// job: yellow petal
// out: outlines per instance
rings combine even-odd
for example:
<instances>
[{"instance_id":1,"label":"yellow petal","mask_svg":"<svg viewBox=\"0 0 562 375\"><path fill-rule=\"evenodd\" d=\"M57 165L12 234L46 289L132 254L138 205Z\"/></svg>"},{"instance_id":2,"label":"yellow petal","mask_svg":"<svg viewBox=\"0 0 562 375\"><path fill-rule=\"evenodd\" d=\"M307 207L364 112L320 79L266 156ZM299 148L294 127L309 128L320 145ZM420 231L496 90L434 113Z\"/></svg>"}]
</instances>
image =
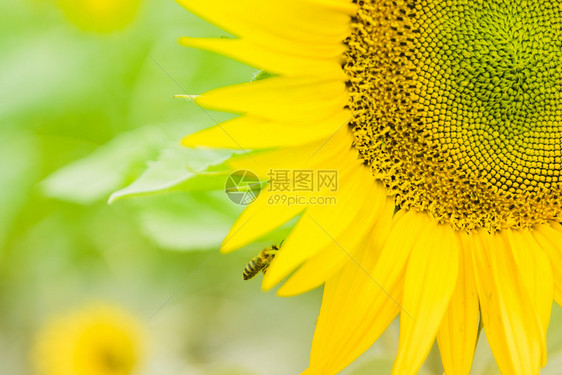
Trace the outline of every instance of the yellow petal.
<instances>
[{"instance_id":1,"label":"yellow petal","mask_svg":"<svg viewBox=\"0 0 562 375\"><path fill-rule=\"evenodd\" d=\"M239 248L257 239L265 234L282 225L302 212L309 206L310 198L334 197L341 192L333 192L326 190L306 192L298 192L299 200L290 204L288 199L295 196L294 192L284 192L275 190L270 184L262 190L258 198L246 208L237 220L226 237L221 248L222 252L229 252ZM292 187L293 179L293 169L301 169L312 170L314 174L320 168L337 172L338 184L345 182L349 173L356 170L358 166L350 162L349 158L357 158L349 149L339 155L341 159L335 157L339 151L338 147L350 148L340 140L350 138L348 133L333 136L335 148L330 146L332 141L298 147L263 153L258 155L251 154L243 157L244 162L240 164L233 163L235 168L237 165L250 170L259 176L267 178L269 173L273 170L283 170L288 171L289 183ZM306 168L306 160L310 160L311 165ZM372 186L372 179L369 184L365 186ZM363 173L368 172L365 167ZM278 198L287 198L282 201ZM329 145L325 147L321 147L325 144Z\"/></svg>"},{"instance_id":2,"label":"yellow petal","mask_svg":"<svg viewBox=\"0 0 562 375\"><path fill-rule=\"evenodd\" d=\"M372 228L369 226L359 226L356 228L350 228L350 232L337 241L341 243L332 242L303 264L283 285L278 291L278 295L283 296L291 296L303 293L313 289L321 285L339 270L366 246L364 242L370 232L370 238L371 245L368 245L371 250L379 254L389 234L390 226L395 207L393 199L386 198L384 207L378 215L379 217L374 219L376 222ZM384 200L384 195L380 197Z\"/></svg>"},{"instance_id":3,"label":"yellow petal","mask_svg":"<svg viewBox=\"0 0 562 375\"><path fill-rule=\"evenodd\" d=\"M266 71L273 74L280 74L284 76L312 76L345 81L347 77L341 67L340 57L343 50L334 58L314 58L295 55L290 55L286 52L275 51L265 46L259 46L247 40L238 39L194 38L184 37L179 40L180 44L184 46L202 49L230 57L244 63Z\"/></svg>"},{"instance_id":4,"label":"yellow petal","mask_svg":"<svg viewBox=\"0 0 562 375\"><path fill-rule=\"evenodd\" d=\"M461 248L461 259L459 267L459 273L456 286L440 326L437 337L442 361L446 374L457 375L469 375L476 346L479 320L479 307L472 262L472 255L468 244ZM460 233L462 244L466 244L468 235Z\"/></svg>"},{"instance_id":5,"label":"yellow petal","mask_svg":"<svg viewBox=\"0 0 562 375\"><path fill-rule=\"evenodd\" d=\"M342 42L350 32L350 19L349 14L356 8L349 4L347 14L341 11L345 4L340 3L340 9L327 3L297 0L269 0L266 7L261 0L238 0L234 2L227 0L176 0L182 5L191 11L232 33L256 43L275 48L281 51L296 51L305 56L317 56L321 54L328 56L336 54L341 47Z\"/></svg>"},{"instance_id":6,"label":"yellow petal","mask_svg":"<svg viewBox=\"0 0 562 375\"><path fill-rule=\"evenodd\" d=\"M236 221L221 245L221 252L226 253L236 250L250 243L286 223L304 210L306 206L297 204L290 206L270 204L268 201L275 192L270 192L266 190L261 192L258 198L245 209Z\"/></svg>"},{"instance_id":7,"label":"yellow petal","mask_svg":"<svg viewBox=\"0 0 562 375\"><path fill-rule=\"evenodd\" d=\"M553 274L554 290L554 298L559 305L562 305L562 225L552 222L545 224L536 226L536 230L533 234L540 246L550 259Z\"/></svg>"},{"instance_id":8,"label":"yellow petal","mask_svg":"<svg viewBox=\"0 0 562 375\"><path fill-rule=\"evenodd\" d=\"M471 241L476 280L483 322L487 338L501 373L508 374L538 374L542 360L544 341L544 336L540 320L533 308L533 302L528 294L511 250L506 242L498 235L493 235L482 231L471 234ZM540 270L534 269L534 273Z\"/></svg>"},{"instance_id":9,"label":"yellow petal","mask_svg":"<svg viewBox=\"0 0 562 375\"><path fill-rule=\"evenodd\" d=\"M330 80L310 78L295 78L275 77L268 79L221 88L208 92L195 99L197 103L207 108L217 110L244 114L248 113L265 119L269 119L287 123L292 123L305 125L322 120L341 112L348 103L348 91L343 80Z\"/></svg>"},{"instance_id":10,"label":"yellow petal","mask_svg":"<svg viewBox=\"0 0 562 375\"><path fill-rule=\"evenodd\" d=\"M353 1L349 0L307 0L312 3L320 4L327 7L331 7L331 8L350 15L354 15L357 11L357 7L353 3Z\"/></svg>"},{"instance_id":11,"label":"yellow petal","mask_svg":"<svg viewBox=\"0 0 562 375\"><path fill-rule=\"evenodd\" d=\"M292 171L299 169L311 170L315 173L320 169L337 172L338 184L346 180L350 171L356 171L360 163L355 152L350 148L351 138L348 129L344 128L328 139L300 147L288 148L276 151L245 155L231 161L231 166L235 169L247 169L268 180L271 172L277 170L283 170L288 171L289 183L293 182ZM257 200L248 207L237 220L225 239L221 248L222 252L229 252L239 248L253 241L290 220L306 209L311 197L317 198L337 196L338 192L323 191L299 192L298 196L304 199L290 205L275 199L283 196L282 192L271 190L269 185L260 194ZM372 186L372 180L369 174L369 182L364 186ZM368 173L368 169L364 167L363 176ZM292 193L288 192L285 196L290 197Z\"/></svg>"},{"instance_id":12,"label":"yellow petal","mask_svg":"<svg viewBox=\"0 0 562 375\"><path fill-rule=\"evenodd\" d=\"M347 126L344 126L333 135L325 139L305 145L296 147L289 147L271 151L247 154L236 156L228 161L228 166L234 170L242 169L246 169L250 170L261 178L269 181L272 170L289 170L316 169L337 170L342 173L347 173L346 171L351 169L355 170L362 164L362 160L358 156L356 150L352 149L353 136L350 132ZM343 175L339 175L339 180L344 182Z\"/></svg>"},{"instance_id":13,"label":"yellow petal","mask_svg":"<svg viewBox=\"0 0 562 375\"><path fill-rule=\"evenodd\" d=\"M456 235L448 225L439 225L431 223L422 233L413 248L411 256L408 262L404 285L403 308L400 318L400 334L398 354L393 369L393 374L401 375L417 373L430 350L456 284L459 265L459 241ZM429 217L425 220L432 221Z\"/></svg>"},{"instance_id":14,"label":"yellow petal","mask_svg":"<svg viewBox=\"0 0 562 375\"><path fill-rule=\"evenodd\" d=\"M538 242L532 235L530 230L504 230L503 234L510 246L523 284L526 288L527 294L531 299L530 305L540 320L542 328L542 334L545 340L547 329L549 324L552 307L554 283L551 265L548 257ZM542 347L542 366L546 365L546 341L544 341Z\"/></svg>"},{"instance_id":15,"label":"yellow petal","mask_svg":"<svg viewBox=\"0 0 562 375\"><path fill-rule=\"evenodd\" d=\"M195 133L187 137L182 141L183 145L188 147L203 146L217 148L244 149L262 149L283 146L299 145L313 142L330 136L345 125L350 119L349 111L343 110L334 116L317 123L297 127L270 120L247 115L241 116Z\"/></svg>"},{"instance_id":16,"label":"yellow petal","mask_svg":"<svg viewBox=\"0 0 562 375\"><path fill-rule=\"evenodd\" d=\"M358 253L354 260L349 262L342 272L337 274L326 282L322 306L313 341L310 366L303 374L310 375L336 374L354 360L372 345L400 310L403 275L411 249L424 225L417 214L409 212L394 221L391 232L380 255L368 247Z\"/></svg>"},{"instance_id":17,"label":"yellow petal","mask_svg":"<svg viewBox=\"0 0 562 375\"><path fill-rule=\"evenodd\" d=\"M303 214L269 267L263 282L263 289L268 290L278 283L293 270L324 247L332 243L336 244L342 251L346 251L342 246L343 237L351 235L348 233L349 228L360 226L371 226L375 216L379 213L384 204L384 199L380 199L384 194L382 185L379 187L373 183L370 168L360 167L346 176L342 176L338 189L334 194L335 204L323 204L311 205Z\"/></svg>"}]
</instances>

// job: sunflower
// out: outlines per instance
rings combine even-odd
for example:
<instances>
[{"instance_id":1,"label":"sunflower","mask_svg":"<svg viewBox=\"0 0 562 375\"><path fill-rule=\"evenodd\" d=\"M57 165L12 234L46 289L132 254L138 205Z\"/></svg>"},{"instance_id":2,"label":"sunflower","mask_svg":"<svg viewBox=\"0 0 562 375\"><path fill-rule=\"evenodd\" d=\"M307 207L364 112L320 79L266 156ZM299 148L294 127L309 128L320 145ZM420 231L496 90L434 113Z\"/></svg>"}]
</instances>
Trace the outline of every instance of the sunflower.
<instances>
[{"instance_id":1,"label":"sunflower","mask_svg":"<svg viewBox=\"0 0 562 375\"><path fill-rule=\"evenodd\" d=\"M240 114L235 118L187 137L183 142L187 146L257 150L230 160L232 169L248 169L265 179L272 170L337 170L336 204L313 204L312 195L327 197L327 191L306 192L297 204L277 204L268 188L243 212L222 245L223 252L234 251L295 218L299 219L270 265L262 285L266 291L288 277L277 293L287 297L324 285L323 301L315 332L307 375L338 373L370 347L399 314L401 335L392 374L417 374L436 339L446 374L469 374L481 323L502 374L537 374L546 362L546 333L553 301L562 302L562 228L560 224L562 153L562 5L561 1L515 0L267 0L177 0L189 10L235 34L235 39L180 38L181 44L223 54L271 73L274 77L211 91L195 99L203 107ZM295 174L289 174L289 182L296 183Z\"/></svg>"},{"instance_id":2,"label":"sunflower","mask_svg":"<svg viewBox=\"0 0 562 375\"><path fill-rule=\"evenodd\" d=\"M38 335L33 355L34 361L39 374L50 375L129 375L135 373L141 363L143 334L140 323L135 318L115 307L100 305L83 308L66 315L53 318Z\"/></svg>"}]
</instances>

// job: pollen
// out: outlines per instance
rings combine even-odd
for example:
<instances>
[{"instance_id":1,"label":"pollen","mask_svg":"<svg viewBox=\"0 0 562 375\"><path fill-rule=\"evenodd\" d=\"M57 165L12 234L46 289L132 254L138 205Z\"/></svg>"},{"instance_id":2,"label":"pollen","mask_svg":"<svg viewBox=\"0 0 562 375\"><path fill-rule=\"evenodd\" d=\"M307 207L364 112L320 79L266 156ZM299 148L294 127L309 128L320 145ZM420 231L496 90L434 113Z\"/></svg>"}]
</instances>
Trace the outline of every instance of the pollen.
<instances>
[{"instance_id":1,"label":"pollen","mask_svg":"<svg viewBox=\"0 0 562 375\"><path fill-rule=\"evenodd\" d=\"M355 115L350 124L355 137L354 146L377 180L381 180L400 207L426 212L439 222L449 223L456 229L469 230L483 228L493 231L509 228L527 228L550 219L561 218L562 195L562 2L531 0L424 0L412 1L368 0L359 2L359 10L352 22L352 33L348 38L344 66L351 95L349 106Z\"/></svg>"}]
</instances>

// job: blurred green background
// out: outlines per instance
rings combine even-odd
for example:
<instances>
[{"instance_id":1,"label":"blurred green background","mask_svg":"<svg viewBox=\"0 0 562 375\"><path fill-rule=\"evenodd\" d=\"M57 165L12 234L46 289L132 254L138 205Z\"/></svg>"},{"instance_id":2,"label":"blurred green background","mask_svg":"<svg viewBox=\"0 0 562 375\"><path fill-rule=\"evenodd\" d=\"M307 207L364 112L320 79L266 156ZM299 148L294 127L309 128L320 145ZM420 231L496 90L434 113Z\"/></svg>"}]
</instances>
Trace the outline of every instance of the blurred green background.
<instances>
[{"instance_id":1,"label":"blurred green background","mask_svg":"<svg viewBox=\"0 0 562 375\"><path fill-rule=\"evenodd\" d=\"M96 15L95 0L3 0L0 4L0 370L3 374L34 374L30 351L35 336L49 318L97 301L114 304L139 317L149 336L149 349L140 374L296 374L305 369L321 297L321 290L289 299L277 298L274 293L261 293L259 280L244 282L240 276L245 264L262 248L283 238L284 229L232 255L218 255L217 247L242 208L231 204L222 191L206 192L207 181L188 183L196 171L224 160L231 152L202 152L180 149L181 136L228 118L228 114L206 113L189 101L172 98L176 94L197 94L216 87L248 81L256 74L255 69L213 54L179 47L176 39L181 36L229 37L227 33L190 14L172 1L125 1ZM395 323L374 347L344 373L354 375L389 372L397 345L397 327ZM560 310L555 308L550 339L552 357L545 373L555 374L561 359L562 337L555 332L562 322ZM480 343L474 374L497 373L485 343ZM434 351L421 373L434 375L441 372L438 355ZM112 204L106 204L111 193L123 188ZM220 179L211 183L215 189L222 183Z\"/></svg>"}]
</instances>

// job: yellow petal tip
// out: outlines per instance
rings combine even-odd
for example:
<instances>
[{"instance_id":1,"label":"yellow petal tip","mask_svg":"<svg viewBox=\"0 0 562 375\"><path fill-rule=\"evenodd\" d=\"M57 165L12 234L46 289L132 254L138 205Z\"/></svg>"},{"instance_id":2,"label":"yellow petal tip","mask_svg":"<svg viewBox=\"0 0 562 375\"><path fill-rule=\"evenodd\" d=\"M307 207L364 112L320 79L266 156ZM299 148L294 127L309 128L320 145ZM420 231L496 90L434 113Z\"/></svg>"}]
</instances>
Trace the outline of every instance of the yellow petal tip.
<instances>
[{"instance_id":1,"label":"yellow petal tip","mask_svg":"<svg viewBox=\"0 0 562 375\"><path fill-rule=\"evenodd\" d=\"M294 288L287 287L287 284L283 284L276 294L280 297L292 297L300 294L303 293L299 291L294 289Z\"/></svg>"},{"instance_id":2,"label":"yellow petal tip","mask_svg":"<svg viewBox=\"0 0 562 375\"><path fill-rule=\"evenodd\" d=\"M196 95L182 94L172 96L175 98L181 98L189 100L193 100L197 99L200 95Z\"/></svg>"},{"instance_id":3,"label":"yellow petal tip","mask_svg":"<svg viewBox=\"0 0 562 375\"><path fill-rule=\"evenodd\" d=\"M183 46L189 46L189 39L192 39L189 37L185 37L185 36L183 37L179 37L177 40L178 44L182 45Z\"/></svg>"},{"instance_id":4,"label":"yellow petal tip","mask_svg":"<svg viewBox=\"0 0 562 375\"><path fill-rule=\"evenodd\" d=\"M220 249L219 249L221 253L226 254L230 253L236 250L241 247L234 244L234 245L229 243L229 238L227 237L223 242L221 245Z\"/></svg>"},{"instance_id":5,"label":"yellow petal tip","mask_svg":"<svg viewBox=\"0 0 562 375\"><path fill-rule=\"evenodd\" d=\"M273 285L267 285L266 286L265 281L263 281L261 287L262 291L266 292L270 291L273 287Z\"/></svg>"},{"instance_id":6,"label":"yellow petal tip","mask_svg":"<svg viewBox=\"0 0 562 375\"><path fill-rule=\"evenodd\" d=\"M194 142L193 141L193 137L190 135L183 138L180 143L182 146L187 147L193 148L199 146Z\"/></svg>"},{"instance_id":7,"label":"yellow petal tip","mask_svg":"<svg viewBox=\"0 0 562 375\"><path fill-rule=\"evenodd\" d=\"M266 273L263 279L262 285L261 287L263 291L268 291L270 290L278 284L281 281L276 279L278 278L273 278L271 275L271 271L270 273L268 269L268 273Z\"/></svg>"}]
</instances>

